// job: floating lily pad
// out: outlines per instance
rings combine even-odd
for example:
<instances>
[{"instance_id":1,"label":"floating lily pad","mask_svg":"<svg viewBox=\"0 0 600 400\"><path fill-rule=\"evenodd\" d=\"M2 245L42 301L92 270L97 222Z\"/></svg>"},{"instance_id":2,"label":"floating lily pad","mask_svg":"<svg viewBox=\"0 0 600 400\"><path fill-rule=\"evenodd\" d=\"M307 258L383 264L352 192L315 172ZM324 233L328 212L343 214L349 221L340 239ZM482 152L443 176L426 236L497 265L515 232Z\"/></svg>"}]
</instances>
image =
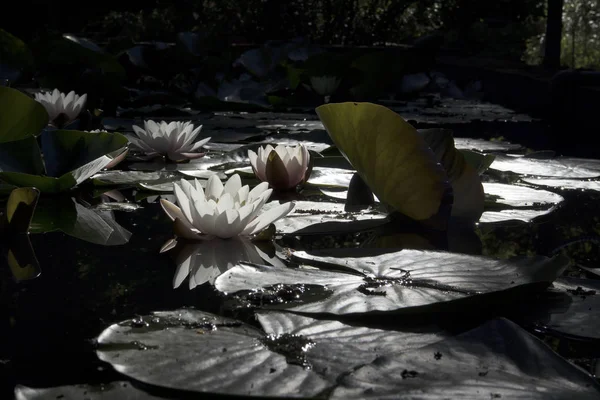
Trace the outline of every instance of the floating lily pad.
<instances>
[{"instance_id":1,"label":"floating lily pad","mask_svg":"<svg viewBox=\"0 0 600 400\"><path fill-rule=\"evenodd\" d=\"M508 223L510 224L516 221L519 223L526 223L531 222L537 218L550 214L555 208L551 208L543 210L527 209L508 209L497 211L485 211L479 221L481 223Z\"/></svg>"},{"instance_id":2,"label":"floating lily pad","mask_svg":"<svg viewBox=\"0 0 600 400\"><path fill-rule=\"evenodd\" d=\"M110 400L114 399L125 400L145 400L164 399L164 397L154 396L149 393L138 388L129 382L122 381L103 384L93 385L80 385L62 386L47 388L35 388L18 385L15 389L15 400L31 400L62 399L66 400L77 399L100 400Z\"/></svg>"},{"instance_id":3,"label":"floating lily pad","mask_svg":"<svg viewBox=\"0 0 600 400\"><path fill-rule=\"evenodd\" d=\"M310 177L307 183L316 186L347 188L349 187L350 181L355 172L351 170L338 168L318 167L313 167Z\"/></svg>"},{"instance_id":4,"label":"floating lily pad","mask_svg":"<svg viewBox=\"0 0 600 400\"><path fill-rule=\"evenodd\" d=\"M346 224L350 222L373 220L377 226L387 222L387 214L374 210L368 210L360 212L346 212L344 209L344 204L325 202L295 201L296 206L293 211L285 217L274 222L277 231L284 234L297 233L302 230L308 229L304 234L320 234L344 231L344 228L337 226L324 225L324 223L331 223ZM268 211L271 207L278 205L275 203L267 203L263 208L264 212Z\"/></svg>"},{"instance_id":5,"label":"floating lily pad","mask_svg":"<svg viewBox=\"0 0 600 400\"><path fill-rule=\"evenodd\" d=\"M118 372L142 382L162 387L207 393L251 396L314 397L327 387L328 383L313 371L304 367L300 359L296 364L288 362L285 355L278 352L286 343L279 345L276 339L266 340L262 332L237 321L194 310L179 310L163 312L156 312L151 315L115 324L104 330L98 338L98 358L111 364ZM289 340L290 345L298 345L297 354L302 357L301 346L311 343L301 338Z\"/></svg>"},{"instance_id":6,"label":"floating lily pad","mask_svg":"<svg viewBox=\"0 0 600 400\"><path fill-rule=\"evenodd\" d=\"M357 325L348 325L339 321L314 319L306 316L283 312L262 312L256 317L267 334L279 337L286 335L299 335L310 339L316 344L306 350L306 358L315 372L332 382L336 382L337 378L357 367L371 362L379 356L392 353L399 353L424 346L441 340L448 335L435 326L424 326L401 331L382 329L378 329Z\"/></svg>"},{"instance_id":7,"label":"floating lily pad","mask_svg":"<svg viewBox=\"0 0 600 400\"><path fill-rule=\"evenodd\" d=\"M464 150L473 150L484 153L487 152L502 152L517 151L523 149L521 145L503 141L493 141L481 139L465 138L455 138L455 145L457 149Z\"/></svg>"},{"instance_id":8,"label":"floating lily pad","mask_svg":"<svg viewBox=\"0 0 600 400\"><path fill-rule=\"evenodd\" d=\"M577 158L559 157L552 159L539 159L523 157L513 157L505 155L498 155L490 167L490 169L507 172L508 171L515 173L524 175L539 176L561 178L574 178L578 179L585 178L593 178L600 177L600 160L582 159Z\"/></svg>"},{"instance_id":9,"label":"floating lily pad","mask_svg":"<svg viewBox=\"0 0 600 400\"><path fill-rule=\"evenodd\" d=\"M416 220L426 220L438 212L446 186L446 175L442 167L438 164L432 151L418 132L399 115L385 107L369 103L350 103L329 104L318 107L316 111L336 145L356 169L363 179L380 200L407 216Z\"/></svg>"},{"instance_id":10,"label":"floating lily pad","mask_svg":"<svg viewBox=\"0 0 600 400\"><path fill-rule=\"evenodd\" d=\"M489 207L491 201L512 207L534 207L553 206L565 201L563 197L555 193L549 191L532 189L528 187L488 182L483 183L485 194L489 197L486 201Z\"/></svg>"},{"instance_id":11,"label":"floating lily pad","mask_svg":"<svg viewBox=\"0 0 600 400\"><path fill-rule=\"evenodd\" d=\"M496 319L470 331L418 349L399 354L385 355L342 378L330 398L337 399L359 398L370 399L460 398L465 399L597 399L600 395L600 386L592 377L559 356L541 341L506 319Z\"/></svg>"},{"instance_id":12,"label":"floating lily pad","mask_svg":"<svg viewBox=\"0 0 600 400\"><path fill-rule=\"evenodd\" d=\"M562 277L553 282L553 287L543 295L539 304L528 304L521 309L523 316L523 323L534 326L538 330L582 340L600 340L600 281L594 280Z\"/></svg>"},{"instance_id":13,"label":"floating lily pad","mask_svg":"<svg viewBox=\"0 0 600 400\"><path fill-rule=\"evenodd\" d=\"M537 218L548 214L554 210L556 205L564 201L563 197L555 193L543 190L538 190L523 186L510 185L498 183L486 182L482 184L487 197L486 202L486 209L479 221L482 223L500 223L510 221L515 221L530 222Z\"/></svg>"},{"instance_id":14,"label":"floating lily pad","mask_svg":"<svg viewBox=\"0 0 600 400\"><path fill-rule=\"evenodd\" d=\"M525 178L521 180L532 185L543 186L555 188L563 190L587 190L600 191L600 181L596 180L586 180L564 179L533 179Z\"/></svg>"},{"instance_id":15,"label":"floating lily pad","mask_svg":"<svg viewBox=\"0 0 600 400\"><path fill-rule=\"evenodd\" d=\"M92 176L93 183L99 186L122 185L129 185L144 182L149 182L168 179L178 177L174 174L169 172L153 172L131 171L108 171L106 172L102 172Z\"/></svg>"},{"instance_id":16,"label":"floating lily pad","mask_svg":"<svg viewBox=\"0 0 600 400\"><path fill-rule=\"evenodd\" d=\"M286 305L292 310L305 313L352 314L394 312L401 313L436 311L464 310L466 306L480 306L486 300L500 302L510 299L517 289L528 290L525 286L543 286L552 282L568 265L569 260L561 256L550 259L542 256L515 261L497 260L480 256L473 256L443 252L410 250L395 251L375 249L333 249L312 255L302 251L294 252L291 258L298 262L316 266L321 269L293 269L241 264L224 273L216 279L215 286L220 292L233 293L244 290L262 290L266 287L277 285L311 284L326 287L330 295L324 299L304 304L296 303Z\"/></svg>"}]
</instances>

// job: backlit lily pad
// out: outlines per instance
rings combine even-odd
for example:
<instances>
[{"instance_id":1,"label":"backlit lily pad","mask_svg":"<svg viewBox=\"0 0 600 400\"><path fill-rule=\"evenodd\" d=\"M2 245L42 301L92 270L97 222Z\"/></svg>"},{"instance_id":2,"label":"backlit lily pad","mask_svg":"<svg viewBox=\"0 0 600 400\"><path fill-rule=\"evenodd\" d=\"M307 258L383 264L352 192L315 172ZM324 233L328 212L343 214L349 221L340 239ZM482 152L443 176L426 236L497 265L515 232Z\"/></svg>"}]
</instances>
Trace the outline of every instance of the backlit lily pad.
<instances>
[{"instance_id":1,"label":"backlit lily pad","mask_svg":"<svg viewBox=\"0 0 600 400\"><path fill-rule=\"evenodd\" d=\"M304 368L301 361L289 363L285 355L278 353L277 340L267 341L261 331L237 321L194 310L178 310L163 312L156 312L151 315L115 324L104 330L98 338L98 358L111 364L119 372L142 382L167 388L217 394L293 397L314 397L329 385L312 370ZM298 344L305 343L300 337ZM302 359L302 350L298 355Z\"/></svg>"},{"instance_id":2,"label":"backlit lily pad","mask_svg":"<svg viewBox=\"0 0 600 400\"><path fill-rule=\"evenodd\" d=\"M553 282L553 287L543 295L541 304L530 304L522 308L524 324L533 325L536 329L563 336L585 340L600 340L600 281L596 280L562 277Z\"/></svg>"},{"instance_id":3,"label":"backlit lily pad","mask_svg":"<svg viewBox=\"0 0 600 400\"><path fill-rule=\"evenodd\" d=\"M381 355L393 353L399 353L440 341L448 335L435 326L424 326L401 331L382 329L378 329L357 325L350 325L334 320L322 320L287 312L262 312L256 317L267 334L279 337L286 335L300 335L314 341L316 345L307 349L306 356L313 370L331 382L335 382L337 378L359 366L371 362Z\"/></svg>"},{"instance_id":4,"label":"backlit lily pad","mask_svg":"<svg viewBox=\"0 0 600 400\"><path fill-rule=\"evenodd\" d=\"M498 302L506 301L516 294L514 290L536 283L543 286L552 282L568 265L568 258L560 256L550 259L542 256L516 261L498 260L484 257L433 251L403 250L359 249L333 249L312 255L302 251L293 252L292 259L298 262L315 266L320 269L293 269L241 264L224 273L216 279L215 286L219 291L230 293L246 290L254 291L277 285L311 284L325 287L330 292L326 298L308 303L299 302L285 305L292 310L305 313L352 314L391 312L405 313L464 309L467 305L481 306L485 299Z\"/></svg>"},{"instance_id":5,"label":"backlit lily pad","mask_svg":"<svg viewBox=\"0 0 600 400\"><path fill-rule=\"evenodd\" d=\"M405 215L416 220L425 220L437 213L446 187L446 178L444 170L437 162L430 148L416 130L399 115L385 107L369 103L349 103L329 104L318 107L316 111L333 141L350 162L379 199Z\"/></svg>"},{"instance_id":6,"label":"backlit lily pad","mask_svg":"<svg viewBox=\"0 0 600 400\"><path fill-rule=\"evenodd\" d=\"M555 193L543 190L538 190L523 186L511 185L498 183L486 182L483 185L487 197L486 202L486 209L479 221L483 223L497 223L509 221L516 221L529 222L536 218L548 214L554 210L555 206L564 201L563 197Z\"/></svg>"},{"instance_id":7,"label":"backlit lily pad","mask_svg":"<svg viewBox=\"0 0 600 400\"><path fill-rule=\"evenodd\" d=\"M600 177L600 160L582 159L577 158L559 157L552 159L539 159L523 157L513 157L499 154L489 168L500 171L508 171L519 174L526 175L562 178L593 178Z\"/></svg>"},{"instance_id":8,"label":"backlit lily pad","mask_svg":"<svg viewBox=\"0 0 600 400\"><path fill-rule=\"evenodd\" d=\"M525 178L521 180L532 185L543 186L555 188L563 190L587 190L600 191L600 181L596 180L586 180L564 179L533 179Z\"/></svg>"},{"instance_id":9,"label":"backlit lily pad","mask_svg":"<svg viewBox=\"0 0 600 400\"><path fill-rule=\"evenodd\" d=\"M324 223L346 223L358 221L376 220L382 223L387 222L387 215L375 210L367 210L360 212L346 212L344 209L344 204L339 203L300 201L295 201L296 206L293 211L285 217L273 222L278 232L285 234L295 233L306 228L314 228L309 231L313 234L331 232L329 228L325 228L321 231L317 225ZM263 207L264 213L271 207L277 205L268 203ZM306 234L310 233L307 230Z\"/></svg>"},{"instance_id":10,"label":"backlit lily pad","mask_svg":"<svg viewBox=\"0 0 600 400\"><path fill-rule=\"evenodd\" d=\"M488 322L470 331L418 349L399 354L384 355L341 379L340 384L330 396L334 399L361 398L366 399L435 399L439 398L466 399L597 399L600 395L600 385L589 375L559 356L541 341L506 319L497 319Z\"/></svg>"},{"instance_id":11,"label":"backlit lily pad","mask_svg":"<svg viewBox=\"0 0 600 400\"><path fill-rule=\"evenodd\" d=\"M155 396L136 387L129 382L121 381L95 385L80 385L62 386L46 388L35 388L18 385L15 389L15 400L31 400L62 399L66 400L77 399L102 400L110 400L114 399L125 400L148 400L162 399L165 397Z\"/></svg>"}]
</instances>

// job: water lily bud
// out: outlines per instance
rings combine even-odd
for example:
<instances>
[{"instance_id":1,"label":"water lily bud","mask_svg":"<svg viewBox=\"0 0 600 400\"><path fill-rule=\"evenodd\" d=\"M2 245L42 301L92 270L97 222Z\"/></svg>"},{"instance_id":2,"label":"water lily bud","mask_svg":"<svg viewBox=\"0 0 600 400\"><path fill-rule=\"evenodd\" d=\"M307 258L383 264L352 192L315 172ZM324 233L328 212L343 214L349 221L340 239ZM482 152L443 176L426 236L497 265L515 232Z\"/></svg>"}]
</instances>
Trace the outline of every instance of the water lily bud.
<instances>
[{"instance_id":1,"label":"water lily bud","mask_svg":"<svg viewBox=\"0 0 600 400\"><path fill-rule=\"evenodd\" d=\"M310 154L304 145L293 146L288 146L278 145L274 148L270 145L258 148L258 154L250 150L248 152L248 156L255 174L261 181L269 183L272 188L282 190L291 189L304 182L309 178L311 170L310 158Z\"/></svg>"},{"instance_id":2,"label":"water lily bud","mask_svg":"<svg viewBox=\"0 0 600 400\"><path fill-rule=\"evenodd\" d=\"M182 161L203 157L204 153L199 152L200 148L210 140L210 136L194 143L203 125L199 125L195 130L193 125L190 121L186 122L179 122L175 121L168 123L164 121L157 123L151 120L144 121L144 129L133 124L133 129L136 135L127 134L125 135L133 146L144 153L147 158L162 156L174 161Z\"/></svg>"},{"instance_id":3,"label":"water lily bud","mask_svg":"<svg viewBox=\"0 0 600 400\"><path fill-rule=\"evenodd\" d=\"M310 80L312 86L315 92L323 96L328 96L333 94L340 84L341 80L334 76L320 76L318 77L311 77Z\"/></svg>"},{"instance_id":4,"label":"water lily bud","mask_svg":"<svg viewBox=\"0 0 600 400\"><path fill-rule=\"evenodd\" d=\"M59 128L61 128L77 118L83 109L87 99L87 93L80 96L73 91L70 92L66 95L55 88L53 92L39 93L35 93L35 100L41 103L45 108L49 116L49 120L51 124Z\"/></svg>"}]
</instances>

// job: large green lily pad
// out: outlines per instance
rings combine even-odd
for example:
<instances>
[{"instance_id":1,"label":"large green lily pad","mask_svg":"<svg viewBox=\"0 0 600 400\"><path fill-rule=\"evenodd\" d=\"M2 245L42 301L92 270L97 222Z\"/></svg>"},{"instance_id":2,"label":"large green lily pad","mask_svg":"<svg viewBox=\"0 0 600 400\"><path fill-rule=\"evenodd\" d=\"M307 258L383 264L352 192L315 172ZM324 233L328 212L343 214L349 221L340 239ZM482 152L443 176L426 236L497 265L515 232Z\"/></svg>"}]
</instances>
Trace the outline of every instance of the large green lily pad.
<instances>
[{"instance_id":1,"label":"large green lily pad","mask_svg":"<svg viewBox=\"0 0 600 400\"><path fill-rule=\"evenodd\" d=\"M385 107L369 103L349 103L328 104L318 107L316 111L333 141L380 200L407 216L416 220L426 220L437 213L446 187L446 173L438 163L432 151L418 132L399 115Z\"/></svg>"}]
</instances>

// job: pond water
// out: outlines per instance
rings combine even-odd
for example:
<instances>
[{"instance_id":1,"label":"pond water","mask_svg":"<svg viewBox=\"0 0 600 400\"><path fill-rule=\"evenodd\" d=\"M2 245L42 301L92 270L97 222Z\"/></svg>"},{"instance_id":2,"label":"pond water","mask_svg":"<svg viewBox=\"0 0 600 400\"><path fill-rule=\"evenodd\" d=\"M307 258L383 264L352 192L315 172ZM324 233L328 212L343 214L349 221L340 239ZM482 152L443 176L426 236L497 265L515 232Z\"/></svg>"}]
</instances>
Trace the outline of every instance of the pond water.
<instances>
[{"instance_id":1,"label":"pond water","mask_svg":"<svg viewBox=\"0 0 600 400\"><path fill-rule=\"evenodd\" d=\"M314 113L219 113L184 117L204 123L203 136L212 136L207 156L193 163L176 166L129 161L117 168L136 172L103 172L71 196L42 199L34 217L30 241L42 274L17 282L8 266L1 267L0 316L0 375L3 381L1 398L11 398L16 384L32 388L87 384L50 392L20 391L21 398L74 398L106 394L109 398L136 398L124 381L134 378L157 386L136 385L158 397L174 396L167 388L220 392L214 381L196 384L163 371L144 369L140 365L164 363L164 368L204 375L231 368L231 364L195 365L180 349L212 329L234 338L206 344L229 354L245 340L259 341L274 354L284 354L289 365L306 372L301 377L286 366L271 367L270 373L280 376L296 396L360 397L369 394L369 376L379 376L391 392L398 389L389 382L428 379L459 383L429 366L438 361L447 369L462 368L451 354L461 343L482 341L489 350L509 339L517 347L506 350L508 364L552 390L552 374L529 367L512 352L523 351L543 364L550 357L501 317L506 317L543 340L564 357L597 377L600 354L600 280L600 183L600 161L557 157L551 153L530 152L525 146L544 151L543 128L539 122L500 107L429 103L389 105L420 128L441 126L454 129L457 148L497 155L489 170L482 175L487 203L482 220L473 229L453 225L444 233L423 232L387 219L380 206L349 213L343 208L353 172L339 155L321 158L303 192L274 195L274 199L297 202L295 212L276 222L275 246L267 242L253 244L234 240L183 246L162 254L158 251L173 235L172 225L157 201L172 198L172 180L205 178L214 173L224 178L237 170L250 185L255 183L245 153L265 143L299 143L325 154L332 143ZM433 283L429 274L409 265L463 263L468 271L477 270L470 256L486 256L504 260L536 255L569 257L571 263L549 291L516 291L492 299L493 293L510 290L502 286L481 289L476 283L490 279L484 272ZM352 375L357 380L334 389L329 382L339 373L325 355L351 359L350 351L329 342L322 332L333 331L333 338L352 337L346 327L307 329L317 323L308 317L324 316L327 322L339 317L351 327L364 322L374 332L387 332L381 343L409 339L393 335L418 334L420 347L434 346L432 336L468 332L464 342L452 338L431 349L434 359L420 363L414 349L403 348L399 358L383 358ZM360 249L361 253L333 253L345 260L337 269L352 268L354 254L367 260L342 278L329 271L309 270L295 277L281 271L287 265L332 263L325 253L310 253L335 248ZM394 298L407 308L435 304L489 291L485 307L442 308L404 314L383 302ZM224 382L224 393L281 396L283 392L266 390L270 381L249 372L240 378L253 384ZM369 264L386 265L384 249L407 249L412 264L375 273L353 281ZM574 390L593 399L591 381L564 365L551 365ZM479 354L481 380L495 372L489 351L464 348L465 354ZM134 120L127 115L104 120L107 129L130 130ZM369 299L363 310L345 302L348 287ZM235 323L181 310L188 308L239 320L249 325L242 334ZM253 314L256 309L291 309L301 313L285 317ZM123 337L147 359L121 353L128 347L110 348ZM272 359L237 349L258 368ZM417 288L420 296L438 300L414 299L397 287ZM253 262L242 267L260 278L239 279L241 261ZM512 266L481 262L488 268L506 273ZM168 326L173 337L149 336L153 329L164 335ZM510 397L510 392L492 390L488 396ZM217 357L207 350L195 356L204 360ZM126 324L103 333L110 325L132 319ZM322 353L304 353L316 343ZM434 250L450 251L454 256L439 256ZM519 276L516 284L535 282ZM155 311L172 311L154 317L148 317ZM180 358L180 364L169 359L169 353ZM355 367L373 360L357 359ZM125 374L117 373L110 365L118 365ZM271 336L259 339L263 328ZM239 370L248 367L238 359ZM261 269L266 263L273 271Z\"/></svg>"}]
</instances>

